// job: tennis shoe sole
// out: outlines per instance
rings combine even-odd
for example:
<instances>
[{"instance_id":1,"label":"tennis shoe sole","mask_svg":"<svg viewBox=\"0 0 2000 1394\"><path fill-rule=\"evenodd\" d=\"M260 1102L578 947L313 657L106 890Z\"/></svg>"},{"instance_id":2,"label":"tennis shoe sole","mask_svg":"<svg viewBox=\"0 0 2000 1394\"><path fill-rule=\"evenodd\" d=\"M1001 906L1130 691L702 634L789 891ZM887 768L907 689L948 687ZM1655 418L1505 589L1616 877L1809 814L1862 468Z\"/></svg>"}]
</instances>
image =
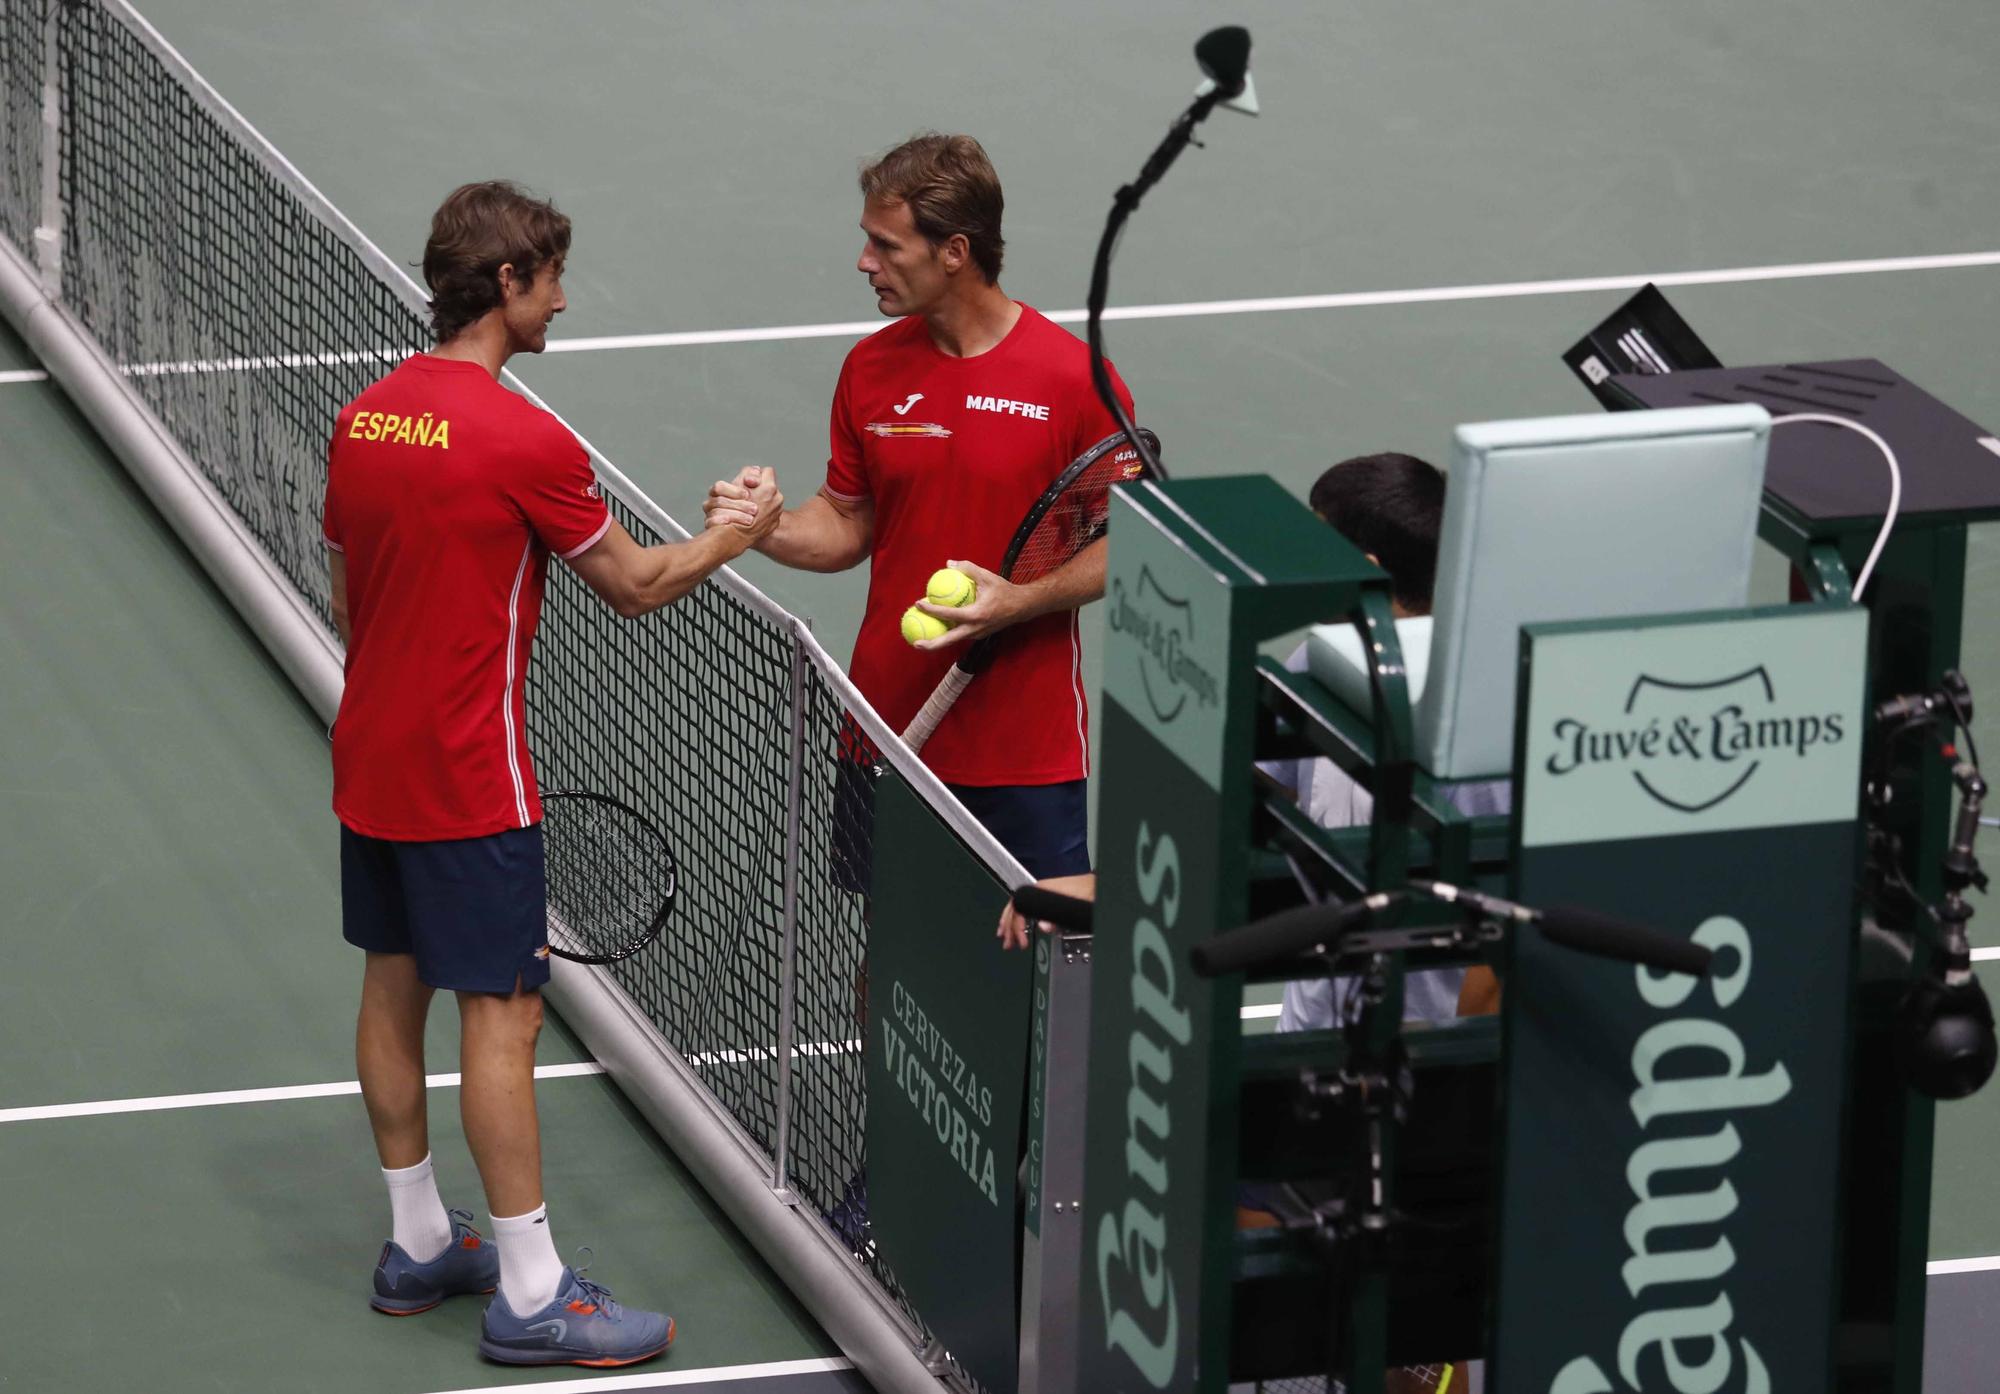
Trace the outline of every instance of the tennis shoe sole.
<instances>
[{"instance_id":1,"label":"tennis shoe sole","mask_svg":"<svg viewBox=\"0 0 2000 1394\"><path fill-rule=\"evenodd\" d=\"M503 1346L482 1338L478 1350L482 1356L499 1363L528 1366L571 1365L594 1368L621 1368L658 1357L670 1348L677 1333L674 1321L669 1317L665 1342L644 1352L613 1357L593 1356L550 1349L538 1350Z\"/></svg>"}]
</instances>

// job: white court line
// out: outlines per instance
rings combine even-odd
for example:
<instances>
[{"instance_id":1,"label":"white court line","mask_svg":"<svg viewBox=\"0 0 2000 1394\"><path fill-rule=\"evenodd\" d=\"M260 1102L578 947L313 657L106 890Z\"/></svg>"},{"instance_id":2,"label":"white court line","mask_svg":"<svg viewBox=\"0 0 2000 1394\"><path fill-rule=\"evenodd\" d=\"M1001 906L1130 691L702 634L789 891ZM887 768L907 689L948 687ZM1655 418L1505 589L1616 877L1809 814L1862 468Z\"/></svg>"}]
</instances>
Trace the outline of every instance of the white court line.
<instances>
[{"instance_id":1,"label":"white court line","mask_svg":"<svg viewBox=\"0 0 2000 1394\"><path fill-rule=\"evenodd\" d=\"M48 372L40 369L12 370L0 371L0 385L10 384L42 382L48 380Z\"/></svg>"},{"instance_id":2,"label":"white court line","mask_svg":"<svg viewBox=\"0 0 2000 1394\"><path fill-rule=\"evenodd\" d=\"M1112 307L1104 312L1108 322L1487 300L1637 289L1649 282L1664 287L1743 283L2000 265L2000 251L1617 275L1594 277ZM891 322L879 318L859 321L556 339L548 342L544 351L550 354L865 337ZM366 348L248 357L120 364L119 372L134 377L250 372L399 361L406 355L398 348ZM1088 318L1085 309L1064 309L1046 314L1055 323L1081 324ZM0 381L42 381L47 374L26 369L23 374L0 373Z\"/></svg>"},{"instance_id":3,"label":"white court line","mask_svg":"<svg viewBox=\"0 0 2000 1394\"><path fill-rule=\"evenodd\" d=\"M579 1378L525 1386L517 1384L438 1392L442 1394L514 1394L531 1387L535 1394L597 1394L601 1391L649 1390L703 1383L747 1380L852 1370L852 1363L844 1358L830 1357L682 1370L658 1373Z\"/></svg>"},{"instance_id":4,"label":"white court line","mask_svg":"<svg viewBox=\"0 0 2000 1394\"><path fill-rule=\"evenodd\" d=\"M2000 946L1991 948L1980 948L1972 950L1970 956L1973 961L1988 961L2000 959Z\"/></svg>"},{"instance_id":5,"label":"white court line","mask_svg":"<svg viewBox=\"0 0 2000 1394\"><path fill-rule=\"evenodd\" d=\"M1985 1271L2000 1269L2000 1255L1960 1259L1932 1261L1927 1266L1927 1275L1934 1276Z\"/></svg>"},{"instance_id":6,"label":"white court line","mask_svg":"<svg viewBox=\"0 0 2000 1394\"><path fill-rule=\"evenodd\" d=\"M353 1080L317 1084L189 1094L118 1099L55 1105L0 1109L0 1123L195 1108L360 1094L360 1082ZM555 1078L602 1074L605 1068L594 1061L535 1067L536 1078ZM427 1075L428 1087L457 1087L462 1076L455 1072Z\"/></svg>"},{"instance_id":7,"label":"white court line","mask_svg":"<svg viewBox=\"0 0 2000 1394\"><path fill-rule=\"evenodd\" d=\"M1485 300L1637 289L1649 282L1662 287L1743 283L2000 265L2000 251L1633 274L1580 278L1113 307L1105 311L1106 322ZM765 342L819 338L860 338L890 322L877 319L834 323L558 339L547 342L548 354ZM1049 312L1047 317L1058 323L1082 323L1088 318L1083 308Z\"/></svg>"},{"instance_id":8,"label":"white court line","mask_svg":"<svg viewBox=\"0 0 2000 1394\"><path fill-rule=\"evenodd\" d=\"M1252 1020L1276 1018L1282 1014L1282 1004L1246 1005L1240 1011L1240 1018L1244 1020Z\"/></svg>"}]
</instances>

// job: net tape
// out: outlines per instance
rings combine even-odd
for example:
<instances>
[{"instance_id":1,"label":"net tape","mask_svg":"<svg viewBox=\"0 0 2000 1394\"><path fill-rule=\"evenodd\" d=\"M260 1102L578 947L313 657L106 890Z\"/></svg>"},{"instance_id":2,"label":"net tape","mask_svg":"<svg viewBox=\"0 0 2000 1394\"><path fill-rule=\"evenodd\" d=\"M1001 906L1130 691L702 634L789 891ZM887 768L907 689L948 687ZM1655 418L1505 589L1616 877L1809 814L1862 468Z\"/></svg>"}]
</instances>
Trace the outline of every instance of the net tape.
<instances>
[{"instance_id":1,"label":"net tape","mask_svg":"<svg viewBox=\"0 0 2000 1394\"><path fill-rule=\"evenodd\" d=\"M332 622L320 522L328 435L340 407L430 337L413 297L340 230L205 98L199 78L163 57L115 2L59 2L64 303L324 623ZM529 736L543 787L595 790L632 803L665 830L682 871L674 915L660 945L607 970L765 1154L777 1144L786 800L795 620L713 584L638 622L617 619L566 567L552 567L527 695ZM836 860L866 860L865 830L836 817L845 702L812 653L804 671L805 738L797 908L796 1017L787 1167L791 1187L858 1251L866 1268L924 1329L865 1236L865 1072L860 1042L865 928L864 898L837 883ZM38 203L42 34L49 0L0 0L0 59L9 80L0 139L4 235L30 255ZM651 505L614 477L611 510L642 543L661 540Z\"/></svg>"}]
</instances>

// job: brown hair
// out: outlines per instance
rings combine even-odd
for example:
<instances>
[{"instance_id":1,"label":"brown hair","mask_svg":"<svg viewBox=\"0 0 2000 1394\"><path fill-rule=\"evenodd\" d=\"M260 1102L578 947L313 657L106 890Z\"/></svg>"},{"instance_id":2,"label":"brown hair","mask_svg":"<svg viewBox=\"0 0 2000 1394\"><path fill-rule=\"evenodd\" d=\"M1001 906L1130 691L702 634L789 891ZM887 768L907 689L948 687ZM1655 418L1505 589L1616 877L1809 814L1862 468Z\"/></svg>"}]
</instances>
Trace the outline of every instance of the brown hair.
<instances>
[{"instance_id":1,"label":"brown hair","mask_svg":"<svg viewBox=\"0 0 2000 1394\"><path fill-rule=\"evenodd\" d=\"M538 199L511 181L494 180L465 184L448 195L434 214L421 268L431 292L431 319L438 343L445 343L504 301L498 271L509 263L522 283L530 284L545 264L561 264L570 248L571 222L550 201Z\"/></svg>"},{"instance_id":2,"label":"brown hair","mask_svg":"<svg viewBox=\"0 0 2000 1394\"><path fill-rule=\"evenodd\" d=\"M998 282L1005 247L1001 231L1004 201L998 176L980 143L970 136L921 132L862 167L858 181L865 199L909 205L916 228L934 247L960 233L966 237L972 257L989 284Z\"/></svg>"}]
</instances>

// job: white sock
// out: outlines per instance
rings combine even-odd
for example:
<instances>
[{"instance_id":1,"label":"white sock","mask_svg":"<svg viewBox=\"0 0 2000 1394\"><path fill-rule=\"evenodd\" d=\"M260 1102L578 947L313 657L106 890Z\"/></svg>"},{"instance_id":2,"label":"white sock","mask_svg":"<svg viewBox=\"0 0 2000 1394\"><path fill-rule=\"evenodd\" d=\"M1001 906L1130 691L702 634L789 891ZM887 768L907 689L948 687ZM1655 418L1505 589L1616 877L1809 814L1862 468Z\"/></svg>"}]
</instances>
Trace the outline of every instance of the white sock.
<instances>
[{"instance_id":1,"label":"white sock","mask_svg":"<svg viewBox=\"0 0 2000 1394\"><path fill-rule=\"evenodd\" d=\"M564 1266L558 1257L547 1222L546 1205L516 1217L491 1217L501 1262L500 1296L517 1317L531 1315L554 1301Z\"/></svg>"},{"instance_id":2,"label":"white sock","mask_svg":"<svg viewBox=\"0 0 2000 1394\"><path fill-rule=\"evenodd\" d=\"M451 1222L439 1196L434 1177L431 1157L427 1154L422 1162L409 1168L382 1170L392 1204L393 1240L417 1263L428 1263L441 1255L451 1243Z\"/></svg>"}]
</instances>

